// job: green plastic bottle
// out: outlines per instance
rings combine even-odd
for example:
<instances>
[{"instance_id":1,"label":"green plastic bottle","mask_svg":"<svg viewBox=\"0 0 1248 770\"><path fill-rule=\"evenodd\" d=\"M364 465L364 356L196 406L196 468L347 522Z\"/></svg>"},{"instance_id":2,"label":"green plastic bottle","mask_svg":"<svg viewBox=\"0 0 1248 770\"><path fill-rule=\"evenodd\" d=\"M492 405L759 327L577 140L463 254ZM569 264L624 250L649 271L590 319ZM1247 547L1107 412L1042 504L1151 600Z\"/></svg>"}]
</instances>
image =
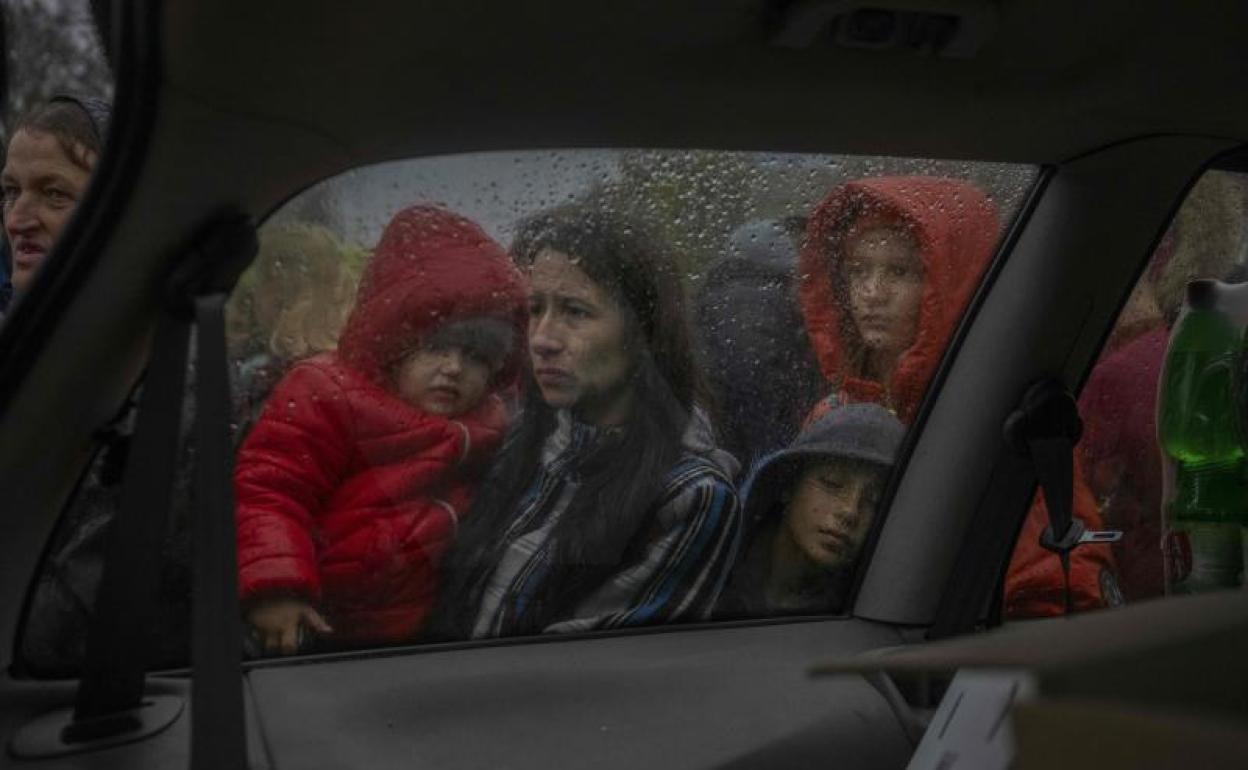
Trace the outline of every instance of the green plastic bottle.
<instances>
[{"instance_id":1,"label":"green plastic bottle","mask_svg":"<svg viewBox=\"0 0 1248 770\"><path fill-rule=\"evenodd\" d=\"M1248 522L1248 466L1238 393L1240 389L1240 368L1244 358L1244 326L1228 308L1240 288L1205 279L1189 282L1184 311L1172 331L1161 378L1158 403L1158 436L1166 467L1165 513L1167 528L1164 544L1167 591L1173 593L1190 593L1238 586L1242 583L1243 561L1242 529Z\"/></svg>"}]
</instances>

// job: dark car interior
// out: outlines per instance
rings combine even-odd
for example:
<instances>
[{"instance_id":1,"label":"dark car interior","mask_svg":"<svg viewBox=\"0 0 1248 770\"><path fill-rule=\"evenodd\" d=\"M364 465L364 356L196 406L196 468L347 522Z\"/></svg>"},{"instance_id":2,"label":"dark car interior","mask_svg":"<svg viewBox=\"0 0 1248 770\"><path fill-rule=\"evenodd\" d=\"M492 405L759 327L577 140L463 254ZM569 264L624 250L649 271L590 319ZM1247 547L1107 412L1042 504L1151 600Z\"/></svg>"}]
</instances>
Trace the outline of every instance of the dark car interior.
<instances>
[{"instance_id":1,"label":"dark car interior","mask_svg":"<svg viewBox=\"0 0 1248 770\"><path fill-rule=\"evenodd\" d=\"M88 195L34 286L0 326L0 479L8 495L0 523L0 730L11 767L517 767L907 767L949 678L912 685L842 668L836 676L811 676L817 662L976 634L1001 626L1001 585L1038 478L1031 460L1009 444L1002 428L1034 384L1049 381L1078 396L1141 273L1190 189L1207 169L1248 170L1248 103L1237 97L1248 75L1248 7L1236 3L1046 2L999 0L751 0L629 3L433 4L140 1L110 4L110 47L116 82L115 117ZM128 636L97 612L83 679L33 677L15 665L29 588L62 512L144 371L155 394L159 360L170 383L138 416L152 424L151 467L144 522L131 524L131 580L143 581L169 493L167 443L193 429L206 458L228 452L223 403L228 385L204 373L223 360L221 308L172 301L170 285L200 297L232 283L254 252L254 227L303 191L342 172L388 161L484 151L643 148L837 154L1019 163L1039 169L940 365L907 438L845 615L735 621L551 637L455 642L240 663L232 570L231 532L207 518L228 478L205 469L196 484L195 628L189 668L147 673ZM183 419L180 384L187 354L198 360L197 425ZM92 698L105 721L75 734L73 711ZM1017 634L1061 624L1058 618L1004 624ZM178 311L183 347L160 337ZM131 613L121 586L106 607ZM202 341L188 353L184 335L193 325Z\"/></svg>"}]
</instances>

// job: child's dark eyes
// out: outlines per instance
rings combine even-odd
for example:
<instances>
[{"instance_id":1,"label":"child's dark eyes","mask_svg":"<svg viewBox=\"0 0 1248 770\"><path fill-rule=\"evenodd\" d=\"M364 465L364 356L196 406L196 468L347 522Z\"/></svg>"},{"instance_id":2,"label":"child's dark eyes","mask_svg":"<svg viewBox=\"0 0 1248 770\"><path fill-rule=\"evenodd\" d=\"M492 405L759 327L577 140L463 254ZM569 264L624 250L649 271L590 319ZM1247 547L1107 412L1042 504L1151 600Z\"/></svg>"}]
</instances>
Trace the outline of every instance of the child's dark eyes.
<instances>
[{"instance_id":1,"label":"child's dark eyes","mask_svg":"<svg viewBox=\"0 0 1248 770\"><path fill-rule=\"evenodd\" d=\"M889 270L889 274L894 277L907 279L920 277L922 273L921 270L910 264L898 264L890 266Z\"/></svg>"},{"instance_id":2,"label":"child's dark eyes","mask_svg":"<svg viewBox=\"0 0 1248 770\"><path fill-rule=\"evenodd\" d=\"M446 356L453 353L457 354L466 362L490 369L494 369L494 362L483 352L454 345L439 343L431 343L420 348L423 352L437 356Z\"/></svg>"}]
</instances>

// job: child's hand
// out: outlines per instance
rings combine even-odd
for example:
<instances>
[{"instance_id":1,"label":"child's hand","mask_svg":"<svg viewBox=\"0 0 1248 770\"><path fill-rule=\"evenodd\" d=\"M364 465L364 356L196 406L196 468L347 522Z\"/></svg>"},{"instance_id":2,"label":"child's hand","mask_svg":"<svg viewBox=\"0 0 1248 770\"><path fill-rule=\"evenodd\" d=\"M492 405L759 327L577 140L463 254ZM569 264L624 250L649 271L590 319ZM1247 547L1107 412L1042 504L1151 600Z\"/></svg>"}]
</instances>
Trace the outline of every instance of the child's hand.
<instances>
[{"instance_id":1,"label":"child's hand","mask_svg":"<svg viewBox=\"0 0 1248 770\"><path fill-rule=\"evenodd\" d=\"M319 634L332 634L333 630L317 610L305 601L299 599L284 598L260 601L247 612L247 620L256 629L265 654L294 654L298 651L302 627L306 627Z\"/></svg>"}]
</instances>

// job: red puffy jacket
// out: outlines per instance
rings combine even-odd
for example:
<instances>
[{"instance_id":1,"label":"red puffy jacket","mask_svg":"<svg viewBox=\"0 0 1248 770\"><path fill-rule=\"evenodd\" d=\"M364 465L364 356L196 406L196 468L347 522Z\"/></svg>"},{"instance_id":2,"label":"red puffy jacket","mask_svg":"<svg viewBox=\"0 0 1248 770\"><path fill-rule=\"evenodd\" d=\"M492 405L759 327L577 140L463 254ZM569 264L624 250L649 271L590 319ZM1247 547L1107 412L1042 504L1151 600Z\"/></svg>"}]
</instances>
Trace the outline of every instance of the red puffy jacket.
<instances>
[{"instance_id":1,"label":"red puffy jacket","mask_svg":"<svg viewBox=\"0 0 1248 770\"><path fill-rule=\"evenodd\" d=\"M955 328L984 272L1001 232L993 204L975 186L959 180L924 177L883 177L858 180L837 187L817 206L810 219L799 261L799 297L811 343L825 378L832 384L833 396L817 404L808 421L816 419L834 403L877 402L892 408L907 425L914 416ZM852 319L845 314L846 301L836 278L841 247L851 233L879 226L902 227L915 238L925 273L914 343L900 357L888 384L855 376L849 363L856 338ZM1064 582L1058 557L1039 547L1039 537L1049 519L1041 494L1036 494L1006 575L1005 613L1012 618L1061 614L1064 610ZM1103 545L1083 545L1071 557L1071 594L1077 609L1100 607L1119 600L1109 548ZM1091 529L1101 529L1101 520L1093 498L1076 467L1074 513Z\"/></svg>"},{"instance_id":2,"label":"red puffy jacket","mask_svg":"<svg viewBox=\"0 0 1248 770\"><path fill-rule=\"evenodd\" d=\"M485 315L506 319L516 331L514 353L505 371L516 370L526 324L526 295L521 278L503 250L470 221L431 206L403 210L389 223L364 276L355 306L341 336L338 351L297 363L275 388L238 454L235 483L240 593L244 601L277 596L301 597L320 606L342 642L382 643L409 640L421 630L436 595L439 564L454 535L457 519L468 507L474 483L505 433L506 415L501 400L492 394L470 412L453 419L427 414L392 393L388 370L441 321Z\"/></svg>"},{"instance_id":3,"label":"red puffy jacket","mask_svg":"<svg viewBox=\"0 0 1248 770\"><path fill-rule=\"evenodd\" d=\"M1157 441L1156 407L1159 383L1170 331L1159 325L1102 357L1092 372L1078 402L1086 424L1080 446L1081 464L1091 489L1104 504L1103 513L1109 525L1124 530L1123 540L1113 545L1126 601L1134 601L1160 596L1164 593L1162 542L1163 469Z\"/></svg>"}]
</instances>

